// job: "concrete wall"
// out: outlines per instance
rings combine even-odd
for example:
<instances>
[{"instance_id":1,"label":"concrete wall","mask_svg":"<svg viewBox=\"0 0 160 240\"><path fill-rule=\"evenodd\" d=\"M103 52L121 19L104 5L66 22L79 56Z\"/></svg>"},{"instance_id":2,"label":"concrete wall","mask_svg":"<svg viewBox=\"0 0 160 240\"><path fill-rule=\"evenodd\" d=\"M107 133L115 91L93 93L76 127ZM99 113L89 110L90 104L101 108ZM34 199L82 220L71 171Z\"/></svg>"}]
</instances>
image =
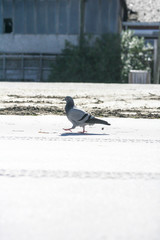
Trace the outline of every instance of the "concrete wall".
<instances>
[{"instance_id":1,"label":"concrete wall","mask_svg":"<svg viewBox=\"0 0 160 240\"><path fill-rule=\"evenodd\" d=\"M80 0L52 0L48 1L44 0L28 0L26 1L22 0L16 1L0 0L0 52L12 53L16 52L29 53L60 53L63 48L64 48L65 40L68 40L76 45L80 30ZM97 35L111 32L118 34L119 30L120 0L87 0L85 3L84 26L84 33ZM4 33L4 20L7 18L11 19L13 24L11 33Z\"/></svg>"},{"instance_id":2,"label":"concrete wall","mask_svg":"<svg viewBox=\"0 0 160 240\"><path fill-rule=\"evenodd\" d=\"M24 34L26 35L20 34L0 34L0 52L3 53L52 53L57 54L55 53L60 53L62 49L63 49L65 44L65 40L67 40L73 43L73 44L77 44L77 35L30 35Z\"/></svg>"}]
</instances>

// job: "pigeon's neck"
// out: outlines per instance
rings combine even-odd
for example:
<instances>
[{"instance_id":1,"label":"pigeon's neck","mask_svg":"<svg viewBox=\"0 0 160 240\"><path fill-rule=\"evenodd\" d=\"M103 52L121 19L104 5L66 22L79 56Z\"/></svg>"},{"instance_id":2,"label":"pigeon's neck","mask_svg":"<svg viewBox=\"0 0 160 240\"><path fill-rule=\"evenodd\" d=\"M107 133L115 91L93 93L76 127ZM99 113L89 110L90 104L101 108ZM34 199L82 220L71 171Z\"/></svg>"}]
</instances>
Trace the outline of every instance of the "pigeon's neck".
<instances>
[{"instance_id":1,"label":"pigeon's neck","mask_svg":"<svg viewBox=\"0 0 160 240\"><path fill-rule=\"evenodd\" d=\"M68 112L68 111L74 107L74 101L70 101L69 103L68 101L65 107L65 110L67 114Z\"/></svg>"}]
</instances>

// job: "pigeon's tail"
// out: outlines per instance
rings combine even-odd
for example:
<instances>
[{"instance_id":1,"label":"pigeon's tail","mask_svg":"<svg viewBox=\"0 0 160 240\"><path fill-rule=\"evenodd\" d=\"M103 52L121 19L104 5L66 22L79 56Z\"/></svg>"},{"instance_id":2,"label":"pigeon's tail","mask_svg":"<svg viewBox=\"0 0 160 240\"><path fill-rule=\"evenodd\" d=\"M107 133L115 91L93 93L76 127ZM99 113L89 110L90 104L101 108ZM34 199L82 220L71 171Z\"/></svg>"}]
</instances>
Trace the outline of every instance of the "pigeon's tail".
<instances>
[{"instance_id":1,"label":"pigeon's tail","mask_svg":"<svg viewBox=\"0 0 160 240\"><path fill-rule=\"evenodd\" d=\"M91 124L98 124L111 125L111 124L104 120L103 120L93 117L94 118L90 118L87 122L86 120L86 123Z\"/></svg>"}]
</instances>

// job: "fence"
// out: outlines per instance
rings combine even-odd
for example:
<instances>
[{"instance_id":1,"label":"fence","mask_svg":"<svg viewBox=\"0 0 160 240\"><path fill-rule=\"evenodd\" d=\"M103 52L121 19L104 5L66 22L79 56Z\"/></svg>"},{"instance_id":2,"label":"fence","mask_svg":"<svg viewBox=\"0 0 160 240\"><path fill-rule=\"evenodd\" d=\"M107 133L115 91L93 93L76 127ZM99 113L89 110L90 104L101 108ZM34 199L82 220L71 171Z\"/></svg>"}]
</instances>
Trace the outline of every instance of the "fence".
<instances>
[{"instance_id":1,"label":"fence","mask_svg":"<svg viewBox=\"0 0 160 240\"><path fill-rule=\"evenodd\" d=\"M50 54L52 55L46 54L18 54L14 53L16 54L0 54L0 80L7 81L47 81L49 75L51 70L51 65L54 60L55 60L56 54Z\"/></svg>"}]
</instances>

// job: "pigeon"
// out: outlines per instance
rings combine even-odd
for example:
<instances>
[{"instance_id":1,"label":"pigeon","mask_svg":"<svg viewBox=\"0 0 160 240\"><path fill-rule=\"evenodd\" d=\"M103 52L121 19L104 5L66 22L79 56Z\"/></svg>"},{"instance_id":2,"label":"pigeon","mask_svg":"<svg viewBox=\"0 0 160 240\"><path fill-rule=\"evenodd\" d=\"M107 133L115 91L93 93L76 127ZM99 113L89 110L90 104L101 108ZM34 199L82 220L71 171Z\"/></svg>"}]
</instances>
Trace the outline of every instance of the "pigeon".
<instances>
[{"instance_id":1,"label":"pigeon","mask_svg":"<svg viewBox=\"0 0 160 240\"><path fill-rule=\"evenodd\" d=\"M79 109L75 106L73 98L69 96L68 96L64 99L66 102L65 110L68 120L74 125L70 128L67 129L63 129L66 131L70 131L78 126L82 127L83 129L82 133L85 133L85 126L87 125L102 124L107 125L111 125L107 121L96 118L90 114L80 109Z\"/></svg>"}]
</instances>

